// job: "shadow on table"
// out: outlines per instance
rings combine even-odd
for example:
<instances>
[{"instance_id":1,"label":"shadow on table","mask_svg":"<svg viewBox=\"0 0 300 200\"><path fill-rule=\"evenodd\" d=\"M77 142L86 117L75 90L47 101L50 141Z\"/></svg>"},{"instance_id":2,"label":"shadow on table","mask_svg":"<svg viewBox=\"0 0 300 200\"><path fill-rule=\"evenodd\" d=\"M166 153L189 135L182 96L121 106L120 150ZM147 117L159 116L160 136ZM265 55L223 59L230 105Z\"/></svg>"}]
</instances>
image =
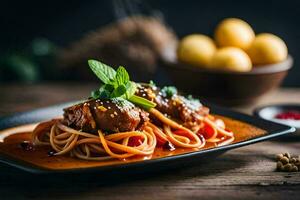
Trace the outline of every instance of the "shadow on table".
<instances>
[{"instance_id":1,"label":"shadow on table","mask_svg":"<svg viewBox=\"0 0 300 200\"><path fill-rule=\"evenodd\" d=\"M108 174L86 173L67 174L37 175L28 173L6 166L0 166L0 178L2 183L0 183L2 197L13 195L17 192L19 196L24 197L43 199L45 197L49 198L53 197L58 198L57 194L68 194L69 199L73 195L77 195L92 191L111 190L113 193L115 187L119 188L125 186L138 184L142 184L146 182L163 182L172 183L178 181L200 177L204 179L219 174L242 167L248 163L248 159L239 157L235 158L231 156L224 155L220 157L196 161L192 166L188 164L183 163L177 168L170 167L157 171L144 171L146 170L135 171L131 173L118 173Z\"/></svg>"}]
</instances>

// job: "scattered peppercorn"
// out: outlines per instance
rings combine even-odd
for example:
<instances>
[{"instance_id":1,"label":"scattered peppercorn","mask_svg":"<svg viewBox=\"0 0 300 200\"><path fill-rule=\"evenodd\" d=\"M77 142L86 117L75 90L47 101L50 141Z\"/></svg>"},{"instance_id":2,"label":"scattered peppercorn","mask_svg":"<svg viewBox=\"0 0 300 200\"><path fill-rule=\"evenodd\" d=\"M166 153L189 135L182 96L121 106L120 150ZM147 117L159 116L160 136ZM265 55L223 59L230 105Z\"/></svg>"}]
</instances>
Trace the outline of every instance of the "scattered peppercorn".
<instances>
[{"instance_id":1,"label":"scattered peppercorn","mask_svg":"<svg viewBox=\"0 0 300 200\"><path fill-rule=\"evenodd\" d=\"M292 163L296 163L296 158L290 158L289 162L290 161Z\"/></svg>"},{"instance_id":2,"label":"scattered peppercorn","mask_svg":"<svg viewBox=\"0 0 300 200\"><path fill-rule=\"evenodd\" d=\"M298 167L294 165L291 170L293 172L297 172L298 171Z\"/></svg>"},{"instance_id":3,"label":"scattered peppercorn","mask_svg":"<svg viewBox=\"0 0 300 200\"><path fill-rule=\"evenodd\" d=\"M285 164L289 163L289 159L287 157L283 157L279 160L284 164Z\"/></svg>"},{"instance_id":4,"label":"scattered peppercorn","mask_svg":"<svg viewBox=\"0 0 300 200\"><path fill-rule=\"evenodd\" d=\"M276 156L276 160L280 160L283 156L283 154L277 154Z\"/></svg>"},{"instance_id":5,"label":"scattered peppercorn","mask_svg":"<svg viewBox=\"0 0 300 200\"><path fill-rule=\"evenodd\" d=\"M290 153L287 152L283 154L284 156L290 159L291 157Z\"/></svg>"},{"instance_id":6,"label":"scattered peppercorn","mask_svg":"<svg viewBox=\"0 0 300 200\"><path fill-rule=\"evenodd\" d=\"M293 157L287 152L288 153L281 154L277 154L276 157L277 165L277 169L278 171L291 172L296 172L300 171L300 156L298 157Z\"/></svg>"},{"instance_id":7,"label":"scattered peppercorn","mask_svg":"<svg viewBox=\"0 0 300 200\"><path fill-rule=\"evenodd\" d=\"M293 165L289 163L288 162L285 166L284 164L283 170L286 171L291 171L293 167Z\"/></svg>"},{"instance_id":8,"label":"scattered peppercorn","mask_svg":"<svg viewBox=\"0 0 300 200\"><path fill-rule=\"evenodd\" d=\"M278 161L277 164L277 168L278 170L282 170L284 165L283 165L281 161Z\"/></svg>"}]
</instances>

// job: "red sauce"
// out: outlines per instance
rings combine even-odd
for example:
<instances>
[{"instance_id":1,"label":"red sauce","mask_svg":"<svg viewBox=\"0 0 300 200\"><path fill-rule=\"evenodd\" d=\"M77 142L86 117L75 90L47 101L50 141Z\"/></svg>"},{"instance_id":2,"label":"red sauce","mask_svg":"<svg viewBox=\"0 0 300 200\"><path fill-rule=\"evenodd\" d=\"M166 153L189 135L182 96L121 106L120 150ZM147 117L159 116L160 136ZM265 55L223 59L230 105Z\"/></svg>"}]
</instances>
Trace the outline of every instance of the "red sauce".
<instances>
[{"instance_id":1,"label":"red sauce","mask_svg":"<svg viewBox=\"0 0 300 200\"><path fill-rule=\"evenodd\" d=\"M285 111L283 112L282 112L276 115L275 118L279 119L290 120L300 120L300 112L298 111Z\"/></svg>"},{"instance_id":2,"label":"red sauce","mask_svg":"<svg viewBox=\"0 0 300 200\"><path fill-rule=\"evenodd\" d=\"M135 147L141 145L143 143L142 138L138 136L133 136L135 137L131 137L128 142L128 146Z\"/></svg>"},{"instance_id":3,"label":"red sauce","mask_svg":"<svg viewBox=\"0 0 300 200\"><path fill-rule=\"evenodd\" d=\"M30 141L31 137L31 132L14 133L13 131L4 130L0 132L0 154L5 154L12 157L44 168L51 169L68 169L81 168L122 164L130 162L138 162L147 159L157 159L162 157L166 157L196 151L201 151L201 149L193 148L194 149L174 148L174 147L164 143L161 147L156 149L153 155L146 157L138 157L122 160L94 161L88 161L75 158L71 157L67 155L59 156L54 156L51 147L45 146L35 146L32 150L31 144L23 141ZM226 117L218 116L224 121L227 127L235 133L235 138L234 143L245 140L262 135L266 132L265 131L251 125L235 120ZM138 137L132 141L132 146L136 145L140 142ZM23 130L23 129L28 130L28 125L18 128L19 132ZM214 147L214 144L208 144L203 148L205 149ZM1 139L5 139L2 141L1 143Z\"/></svg>"}]
</instances>

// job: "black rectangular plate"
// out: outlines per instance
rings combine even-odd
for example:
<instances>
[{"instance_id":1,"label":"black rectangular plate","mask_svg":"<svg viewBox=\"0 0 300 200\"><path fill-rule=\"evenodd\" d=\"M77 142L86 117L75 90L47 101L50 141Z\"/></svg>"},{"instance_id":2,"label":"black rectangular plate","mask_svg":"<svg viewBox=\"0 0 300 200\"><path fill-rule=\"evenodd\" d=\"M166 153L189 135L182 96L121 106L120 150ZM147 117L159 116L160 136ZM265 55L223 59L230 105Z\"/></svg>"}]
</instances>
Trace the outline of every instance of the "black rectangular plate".
<instances>
[{"instance_id":1,"label":"black rectangular plate","mask_svg":"<svg viewBox=\"0 0 300 200\"><path fill-rule=\"evenodd\" d=\"M48 169L33 165L24 161L16 159L0 153L0 162L5 163L11 166L33 173L41 174L58 173L72 173L95 172L105 174L109 173L113 174L118 173L133 173L137 171L144 171L142 172L161 170L185 166L192 164L201 164L205 160L218 156L228 150L259 142L291 133L295 132L295 128L265 120L237 112L221 107L213 105L208 105L210 108L212 113L241 121L262 129L268 132L264 135L247 140L219 147L198 151L167 157L118 165L95 167L82 168L78 169L56 170ZM20 125L38 122L45 120L47 120L62 114L62 109L75 103L76 102L68 102L70 103L61 104L25 112L0 118L0 130Z\"/></svg>"}]
</instances>

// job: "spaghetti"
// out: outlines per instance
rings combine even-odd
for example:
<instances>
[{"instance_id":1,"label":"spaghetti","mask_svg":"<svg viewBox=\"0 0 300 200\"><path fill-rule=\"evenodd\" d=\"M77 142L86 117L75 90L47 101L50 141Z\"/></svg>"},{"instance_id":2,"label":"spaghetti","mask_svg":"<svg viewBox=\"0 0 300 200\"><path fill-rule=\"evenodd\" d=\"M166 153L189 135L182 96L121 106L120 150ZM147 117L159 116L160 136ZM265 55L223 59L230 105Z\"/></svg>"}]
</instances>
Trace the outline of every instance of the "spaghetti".
<instances>
[{"instance_id":1,"label":"spaghetti","mask_svg":"<svg viewBox=\"0 0 300 200\"><path fill-rule=\"evenodd\" d=\"M234 136L232 132L226 130L225 127L218 126L214 121L215 119L210 115L204 118L202 126L197 132L194 132L181 125L175 121L167 117L157 110L153 108L148 111L164 125L160 127L151 122L146 122L140 130L136 131L122 132L105 135L101 130L97 130L98 135L73 129L63 124L62 119L56 119L41 123L34 129L32 136L32 140L35 145L50 145L56 153L53 155L64 155L68 154L75 157L86 160L98 160L98 161L110 159L124 159L135 156L151 156L155 150L155 148L159 148L159 143L162 144L168 142L172 144L177 148L195 148L200 149L204 147L206 143L213 143L217 146L225 145L230 143L234 140ZM214 132L202 132L210 130ZM206 137L208 133L210 136Z\"/></svg>"},{"instance_id":2,"label":"spaghetti","mask_svg":"<svg viewBox=\"0 0 300 200\"><path fill-rule=\"evenodd\" d=\"M95 74L101 80L103 84L99 89L92 92L92 97L87 101L64 109L64 115L63 119L56 119L39 124L32 133L32 140L35 145L48 145L55 151L54 155L70 155L81 159L88 160L124 159L136 156L151 156L154 152L156 148L160 148L166 144L174 146L176 148L194 148L199 149L204 148L206 143L211 143L217 146L225 145L231 143L234 139L234 135L231 131L227 130L223 121L215 118L209 114L209 109L201 104L199 100L177 94L177 89L172 86L167 86L159 90L153 83L149 84L138 84L129 80L129 75L124 67L119 67L117 71L101 62L94 60L89 60L90 67Z\"/></svg>"}]
</instances>

